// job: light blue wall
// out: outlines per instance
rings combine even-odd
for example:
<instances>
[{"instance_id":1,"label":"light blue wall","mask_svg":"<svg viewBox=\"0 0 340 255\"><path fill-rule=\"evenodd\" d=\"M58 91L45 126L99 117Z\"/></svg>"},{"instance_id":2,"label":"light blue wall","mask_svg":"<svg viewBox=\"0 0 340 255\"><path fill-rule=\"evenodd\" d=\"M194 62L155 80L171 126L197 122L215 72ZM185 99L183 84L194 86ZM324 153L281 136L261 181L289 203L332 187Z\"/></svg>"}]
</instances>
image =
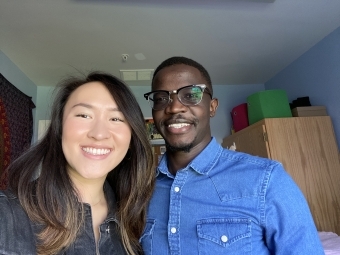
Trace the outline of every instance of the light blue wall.
<instances>
[{"instance_id":1,"label":"light blue wall","mask_svg":"<svg viewBox=\"0 0 340 255\"><path fill-rule=\"evenodd\" d=\"M265 89L282 89L286 90L289 100L292 101L298 97L309 96L311 104L315 106L321 105L326 106L328 113L332 119L335 132L337 139L338 146L340 146L340 27L339 27L291 64L267 82L265 84Z\"/></svg>"},{"instance_id":2,"label":"light blue wall","mask_svg":"<svg viewBox=\"0 0 340 255\"><path fill-rule=\"evenodd\" d=\"M231 134L231 130L232 122L230 113L232 108L242 103L246 103L247 102L246 98L251 94L260 91L264 90L264 84L251 84L247 85L224 85L226 86L217 85L213 86L214 90L214 97L219 98L219 105L216 116L211 119L211 123L212 135L215 136L218 142L222 143L223 138Z\"/></svg>"},{"instance_id":3,"label":"light blue wall","mask_svg":"<svg viewBox=\"0 0 340 255\"><path fill-rule=\"evenodd\" d=\"M36 114L38 122L40 120L49 120L50 118L50 113L53 97L54 87L48 86L38 86L37 97L37 112Z\"/></svg>"},{"instance_id":4,"label":"light blue wall","mask_svg":"<svg viewBox=\"0 0 340 255\"><path fill-rule=\"evenodd\" d=\"M21 91L28 96L32 97L32 100L36 106L37 107L37 86L15 65L0 49L0 73L11 83L15 86ZM32 140L34 141L37 134L37 133L36 108L34 110L33 108L34 130L33 138Z\"/></svg>"}]
</instances>

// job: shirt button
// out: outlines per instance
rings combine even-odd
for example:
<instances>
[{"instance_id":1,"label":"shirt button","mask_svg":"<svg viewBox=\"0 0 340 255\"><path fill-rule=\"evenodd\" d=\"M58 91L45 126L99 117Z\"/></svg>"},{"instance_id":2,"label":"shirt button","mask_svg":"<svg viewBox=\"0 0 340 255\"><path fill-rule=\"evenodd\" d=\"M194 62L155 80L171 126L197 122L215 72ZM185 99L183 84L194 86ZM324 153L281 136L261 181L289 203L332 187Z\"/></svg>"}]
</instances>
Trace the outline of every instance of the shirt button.
<instances>
[{"instance_id":1,"label":"shirt button","mask_svg":"<svg viewBox=\"0 0 340 255\"><path fill-rule=\"evenodd\" d=\"M224 242L224 243L228 241L228 237L226 235L222 235L224 236L221 236L221 241Z\"/></svg>"},{"instance_id":2,"label":"shirt button","mask_svg":"<svg viewBox=\"0 0 340 255\"><path fill-rule=\"evenodd\" d=\"M174 227L171 228L171 233L173 233L173 234L177 232L177 229Z\"/></svg>"},{"instance_id":3,"label":"shirt button","mask_svg":"<svg viewBox=\"0 0 340 255\"><path fill-rule=\"evenodd\" d=\"M175 187L174 190L175 192L179 192L180 190L180 188L179 187Z\"/></svg>"}]
</instances>

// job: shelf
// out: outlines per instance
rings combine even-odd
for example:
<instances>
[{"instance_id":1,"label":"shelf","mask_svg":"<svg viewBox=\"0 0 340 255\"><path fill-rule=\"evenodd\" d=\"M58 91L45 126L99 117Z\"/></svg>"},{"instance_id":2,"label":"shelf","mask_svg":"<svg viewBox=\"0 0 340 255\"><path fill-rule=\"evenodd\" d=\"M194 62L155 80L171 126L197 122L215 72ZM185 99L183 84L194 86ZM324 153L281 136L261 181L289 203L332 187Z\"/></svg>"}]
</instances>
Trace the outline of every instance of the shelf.
<instances>
[{"instance_id":1,"label":"shelf","mask_svg":"<svg viewBox=\"0 0 340 255\"><path fill-rule=\"evenodd\" d=\"M165 140L163 139L154 139L150 140L150 143L153 145L164 145L165 144Z\"/></svg>"}]
</instances>

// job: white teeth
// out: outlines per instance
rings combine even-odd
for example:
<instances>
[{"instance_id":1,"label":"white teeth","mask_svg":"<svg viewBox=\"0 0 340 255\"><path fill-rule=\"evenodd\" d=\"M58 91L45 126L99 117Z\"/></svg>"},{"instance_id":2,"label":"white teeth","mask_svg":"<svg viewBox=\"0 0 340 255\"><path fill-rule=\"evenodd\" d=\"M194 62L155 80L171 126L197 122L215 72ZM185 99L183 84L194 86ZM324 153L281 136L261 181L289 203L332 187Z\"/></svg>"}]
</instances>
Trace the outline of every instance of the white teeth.
<instances>
[{"instance_id":1,"label":"white teeth","mask_svg":"<svg viewBox=\"0 0 340 255\"><path fill-rule=\"evenodd\" d=\"M82 147L82 150L86 152L87 153L94 155L104 155L109 153L111 151L108 149L100 149L88 147Z\"/></svg>"},{"instance_id":2,"label":"white teeth","mask_svg":"<svg viewBox=\"0 0 340 255\"><path fill-rule=\"evenodd\" d=\"M176 128L181 128L185 126L189 126L191 124L185 123L173 123L175 124L170 124L169 127Z\"/></svg>"}]
</instances>

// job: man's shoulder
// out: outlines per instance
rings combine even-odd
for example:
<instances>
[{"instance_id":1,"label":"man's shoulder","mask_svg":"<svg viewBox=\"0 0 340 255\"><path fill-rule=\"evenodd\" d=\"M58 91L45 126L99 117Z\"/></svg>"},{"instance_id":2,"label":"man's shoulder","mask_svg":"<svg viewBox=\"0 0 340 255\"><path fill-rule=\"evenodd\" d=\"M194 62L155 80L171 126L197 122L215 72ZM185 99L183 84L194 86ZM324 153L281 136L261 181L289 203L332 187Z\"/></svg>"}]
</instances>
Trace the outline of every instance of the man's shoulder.
<instances>
[{"instance_id":1,"label":"man's shoulder","mask_svg":"<svg viewBox=\"0 0 340 255\"><path fill-rule=\"evenodd\" d=\"M281 163L277 161L270 159L252 155L246 153L235 151L229 150L224 148L221 155L221 161L224 162L231 164L239 164L251 166L257 168L272 168L276 166L281 166Z\"/></svg>"},{"instance_id":2,"label":"man's shoulder","mask_svg":"<svg viewBox=\"0 0 340 255\"><path fill-rule=\"evenodd\" d=\"M250 166L254 168L258 168L262 169L267 168L271 168L278 165L280 166L281 164L280 162L266 158L251 155L246 153L224 148L219 144L215 138L212 138L211 142L210 143L206 149L207 149L207 154L203 154L201 155L202 157L209 155L213 152L221 155L219 157L220 160L217 161L218 164L222 164L230 165L228 164L236 165L238 165L237 164Z\"/></svg>"},{"instance_id":3,"label":"man's shoulder","mask_svg":"<svg viewBox=\"0 0 340 255\"><path fill-rule=\"evenodd\" d=\"M255 156L245 153L227 150L228 149L224 149L221 154L221 155L212 170L211 174L214 174L226 176L226 178L234 178L245 182L249 181L259 183L263 183L271 177L274 172L276 177L280 178L287 174L283 166L280 162L266 158Z\"/></svg>"}]
</instances>

